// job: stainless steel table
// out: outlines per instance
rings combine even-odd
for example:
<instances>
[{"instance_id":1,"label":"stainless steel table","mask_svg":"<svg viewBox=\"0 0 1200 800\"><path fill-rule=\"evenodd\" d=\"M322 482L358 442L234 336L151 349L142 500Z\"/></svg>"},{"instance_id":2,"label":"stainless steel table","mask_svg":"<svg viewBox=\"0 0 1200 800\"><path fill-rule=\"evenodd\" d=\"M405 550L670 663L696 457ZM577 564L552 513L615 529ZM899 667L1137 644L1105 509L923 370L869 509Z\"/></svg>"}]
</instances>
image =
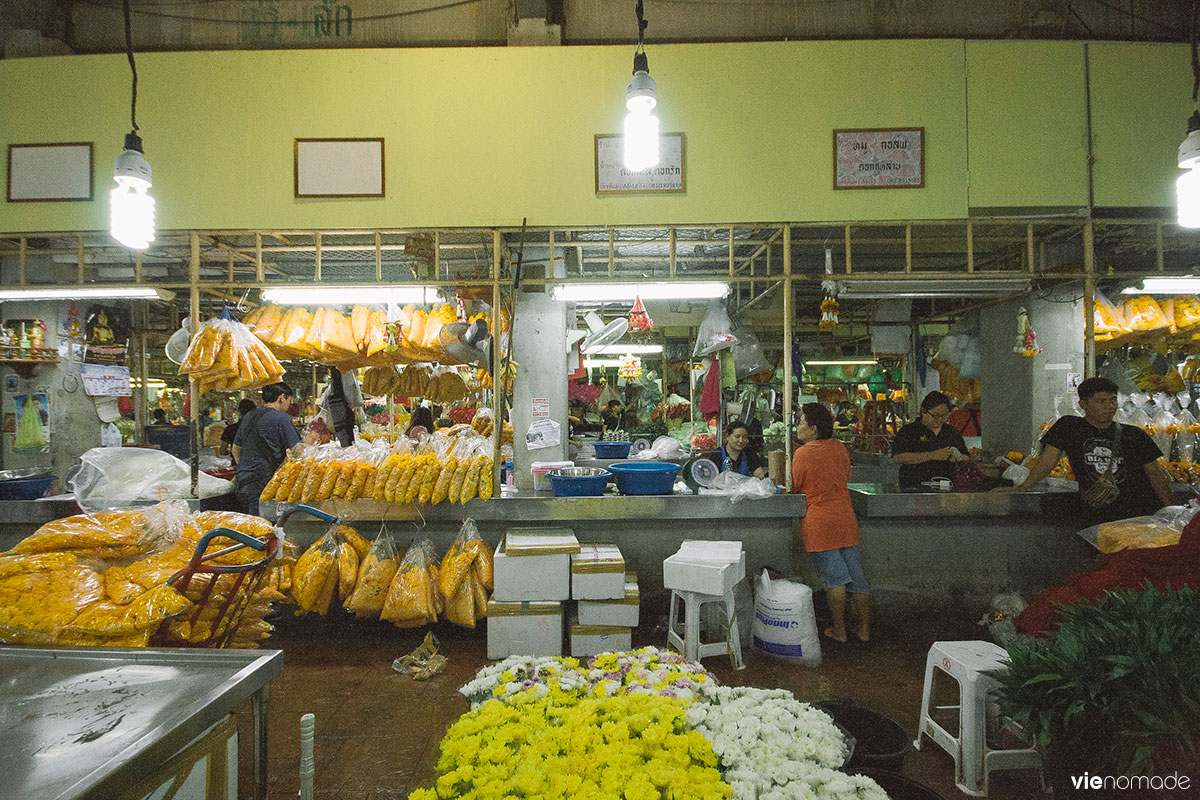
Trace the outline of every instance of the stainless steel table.
<instances>
[{"instance_id":1,"label":"stainless steel table","mask_svg":"<svg viewBox=\"0 0 1200 800\"><path fill-rule=\"evenodd\" d=\"M252 698L255 754L253 798L266 798L267 758L266 724L270 680L282 670L281 651L126 648L40 648L0 647L0 797L45 799L94 798L110 797L114 789L150 772L226 716L242 700Z\"/></svg>"}]
</instances>

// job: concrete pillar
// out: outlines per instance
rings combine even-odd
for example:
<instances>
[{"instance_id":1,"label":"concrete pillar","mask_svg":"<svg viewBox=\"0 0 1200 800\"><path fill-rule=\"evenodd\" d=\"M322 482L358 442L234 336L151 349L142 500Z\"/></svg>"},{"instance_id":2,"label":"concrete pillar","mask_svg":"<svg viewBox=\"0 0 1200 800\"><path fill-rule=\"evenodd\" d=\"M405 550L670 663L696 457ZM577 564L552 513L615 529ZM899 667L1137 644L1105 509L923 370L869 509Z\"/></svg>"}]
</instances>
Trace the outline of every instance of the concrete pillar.
<instances>
[{"instance_id":1,"label":"concrete pillar","mask_svg":"<svg viewBox=\"0 0 1200 800\"><path fill-rule=\"evenodd\" d=\"M513 357L519 364L514 381L514 394L511 420L514 430L514 466L516 487L524 493L532 490L531 463L535 461L556 461L565 459L567 451L566 304L552 299L543 286L526 284L517 296L513 329ZM553 446L527 450L525 435L534 419L549 419L559 425L559 442ZM536 253L538 249L526 246L525 258L534 266L543 258ZM548 417L533 417L535 401L540 408L548 405ZM524 275L532 277L533 270L527 268Z\"/></svg>"},{"instance_id":2,"label":"concrete pillar","mask_svg":"<svg viewBox=\"0 0 1200 800\"><path fill-rule=\"evenodd\" d=\"M1084 316L1079 284L1067 284L1044 292L1045 299L1028 295L981 310L981 358L983 449L988 456L1002 455L1013 448L1027 454L1040 437L1039 428L1043 422L1051 422L1061 414L1078 414L1075 394L1067 388L1069 376L1083 374L1084 356L1082 349ZM1020 307L1026 308L1043 352L1028 358L1012 351L1016 338L1017 313Z\"/></svg>"}]
</instances>

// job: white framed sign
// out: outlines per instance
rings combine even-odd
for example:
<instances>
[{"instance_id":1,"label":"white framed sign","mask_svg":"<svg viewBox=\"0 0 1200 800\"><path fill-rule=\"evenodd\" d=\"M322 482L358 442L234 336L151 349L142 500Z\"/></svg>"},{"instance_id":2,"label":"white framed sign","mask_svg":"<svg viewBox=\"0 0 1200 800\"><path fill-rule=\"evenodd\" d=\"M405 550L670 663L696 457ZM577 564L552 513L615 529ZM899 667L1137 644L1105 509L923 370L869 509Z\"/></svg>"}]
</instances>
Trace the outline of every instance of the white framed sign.
<instances>
[{"instance_id":1,"label":"white framed sign","mask_svg":"<svg viewBox=\"0 0 1200 800\"><path fill-rule=\"evenodd\" d=\"M646 194L673 194L686 192L686 139L684 133L666 133L660 135L660 161L656 167L638 171L629 171L623 164L623 136L619 134L595 134L595 194L601 195Z\"/></svg>"},{"instance_id":2,"label":"white framed sign","mask_svg":"<svg viewBox=\"0 0 1200 800\"><path fill-rule=\"evenodd\" d=\"M384 163L384 140L379 138L312 139L296 138L294 154L294 196L298 198L385 197Z\"/></svg>"},{"instance_id":3,"label":"white framed sign","mask_svg":"<svg viewBox=\"0 0 1200 800\"><path fill-rule=\"evenodd\" d=\"M846 129L833 131L834 189L922 188L924 184L924 128L906 128L902 129Z\"/></svg>"},{"instance_id":4,"label":"white framed sign","mask_svg":"<svg viewBox=\"0 0 1200 800\"><path fill-rule=\"evenodd\" d=\"M93 143L54 143L10 144L8 150L8 171L7 200L13 202L88 201L93 200Z\"/></svg>"}]
</instances>

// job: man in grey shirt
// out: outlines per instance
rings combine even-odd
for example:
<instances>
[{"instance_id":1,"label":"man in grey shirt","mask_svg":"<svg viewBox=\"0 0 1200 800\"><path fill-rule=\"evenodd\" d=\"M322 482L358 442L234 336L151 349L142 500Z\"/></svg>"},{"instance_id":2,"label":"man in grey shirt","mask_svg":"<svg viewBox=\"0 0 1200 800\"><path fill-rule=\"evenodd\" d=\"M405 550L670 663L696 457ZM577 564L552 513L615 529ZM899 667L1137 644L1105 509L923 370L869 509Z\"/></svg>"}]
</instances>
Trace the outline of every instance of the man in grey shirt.
<instances>
[{"instance_id":1,"label":"man in grey shirt","mask_svg":"<svg viewBox=\"0 0 1200 800\"><path fill-rule=\"evenodd\" d=\"M266 485L285 459L288 451L301 441L291 417L287 413L295 393L287 383L279 382L262 388L262 405L242 417L232 448L237 465L236 490L243 509L247 513L259 516L259 498Z\"/></svg>"}]
</instances>

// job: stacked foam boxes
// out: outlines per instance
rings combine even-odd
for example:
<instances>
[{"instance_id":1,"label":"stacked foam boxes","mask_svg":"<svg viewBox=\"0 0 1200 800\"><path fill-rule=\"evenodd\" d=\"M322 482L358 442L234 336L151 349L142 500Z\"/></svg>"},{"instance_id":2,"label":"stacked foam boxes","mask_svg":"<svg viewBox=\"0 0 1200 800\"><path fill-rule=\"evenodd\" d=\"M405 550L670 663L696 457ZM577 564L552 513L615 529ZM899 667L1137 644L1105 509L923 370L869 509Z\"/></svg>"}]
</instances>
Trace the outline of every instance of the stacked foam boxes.
<instances>
[{"instance_id":1,"label":"stacked foam boxes","mask_svg":"<svg viewBox=\"0 0 1200 800\"><path fill-rule=\"evenodd\" d=\"M563 639L563 602L569 599L571 586L570 558L581 550L572 530L564 528L509 528L495 551L494 594L488 605L488 659L498 659L513 655L542 656L561 656Z\"/></svg>"},{"instance_id":2,"label":"stacked foam boxes","mask_svg":"<svg viewBox=\"0 0 1200 800\"><path fill-rule=\"evenodd\" d=\"M739 541L684 540L676 553L663 561L663 581L666 589L695 592L708 595L722 596L732 591L734 586L745 577L745 554Z\"/></svg>"},{"instance_id":3,"label":"stacked foam boxes","mask_svg":"<svg viewBox=\"0 0 1200 800\"><path fill-rule=\"evenodd\" d=\"M571 556L571 598L577 602L569 623L570 654L575 657L590 656L605 652L627 650L631 648L631 630L638 625L639 596L635 574L625 572L625 561L618 547L612 544L586 544L580 546L580 552Z\"/></svg>"}]
</instances>

